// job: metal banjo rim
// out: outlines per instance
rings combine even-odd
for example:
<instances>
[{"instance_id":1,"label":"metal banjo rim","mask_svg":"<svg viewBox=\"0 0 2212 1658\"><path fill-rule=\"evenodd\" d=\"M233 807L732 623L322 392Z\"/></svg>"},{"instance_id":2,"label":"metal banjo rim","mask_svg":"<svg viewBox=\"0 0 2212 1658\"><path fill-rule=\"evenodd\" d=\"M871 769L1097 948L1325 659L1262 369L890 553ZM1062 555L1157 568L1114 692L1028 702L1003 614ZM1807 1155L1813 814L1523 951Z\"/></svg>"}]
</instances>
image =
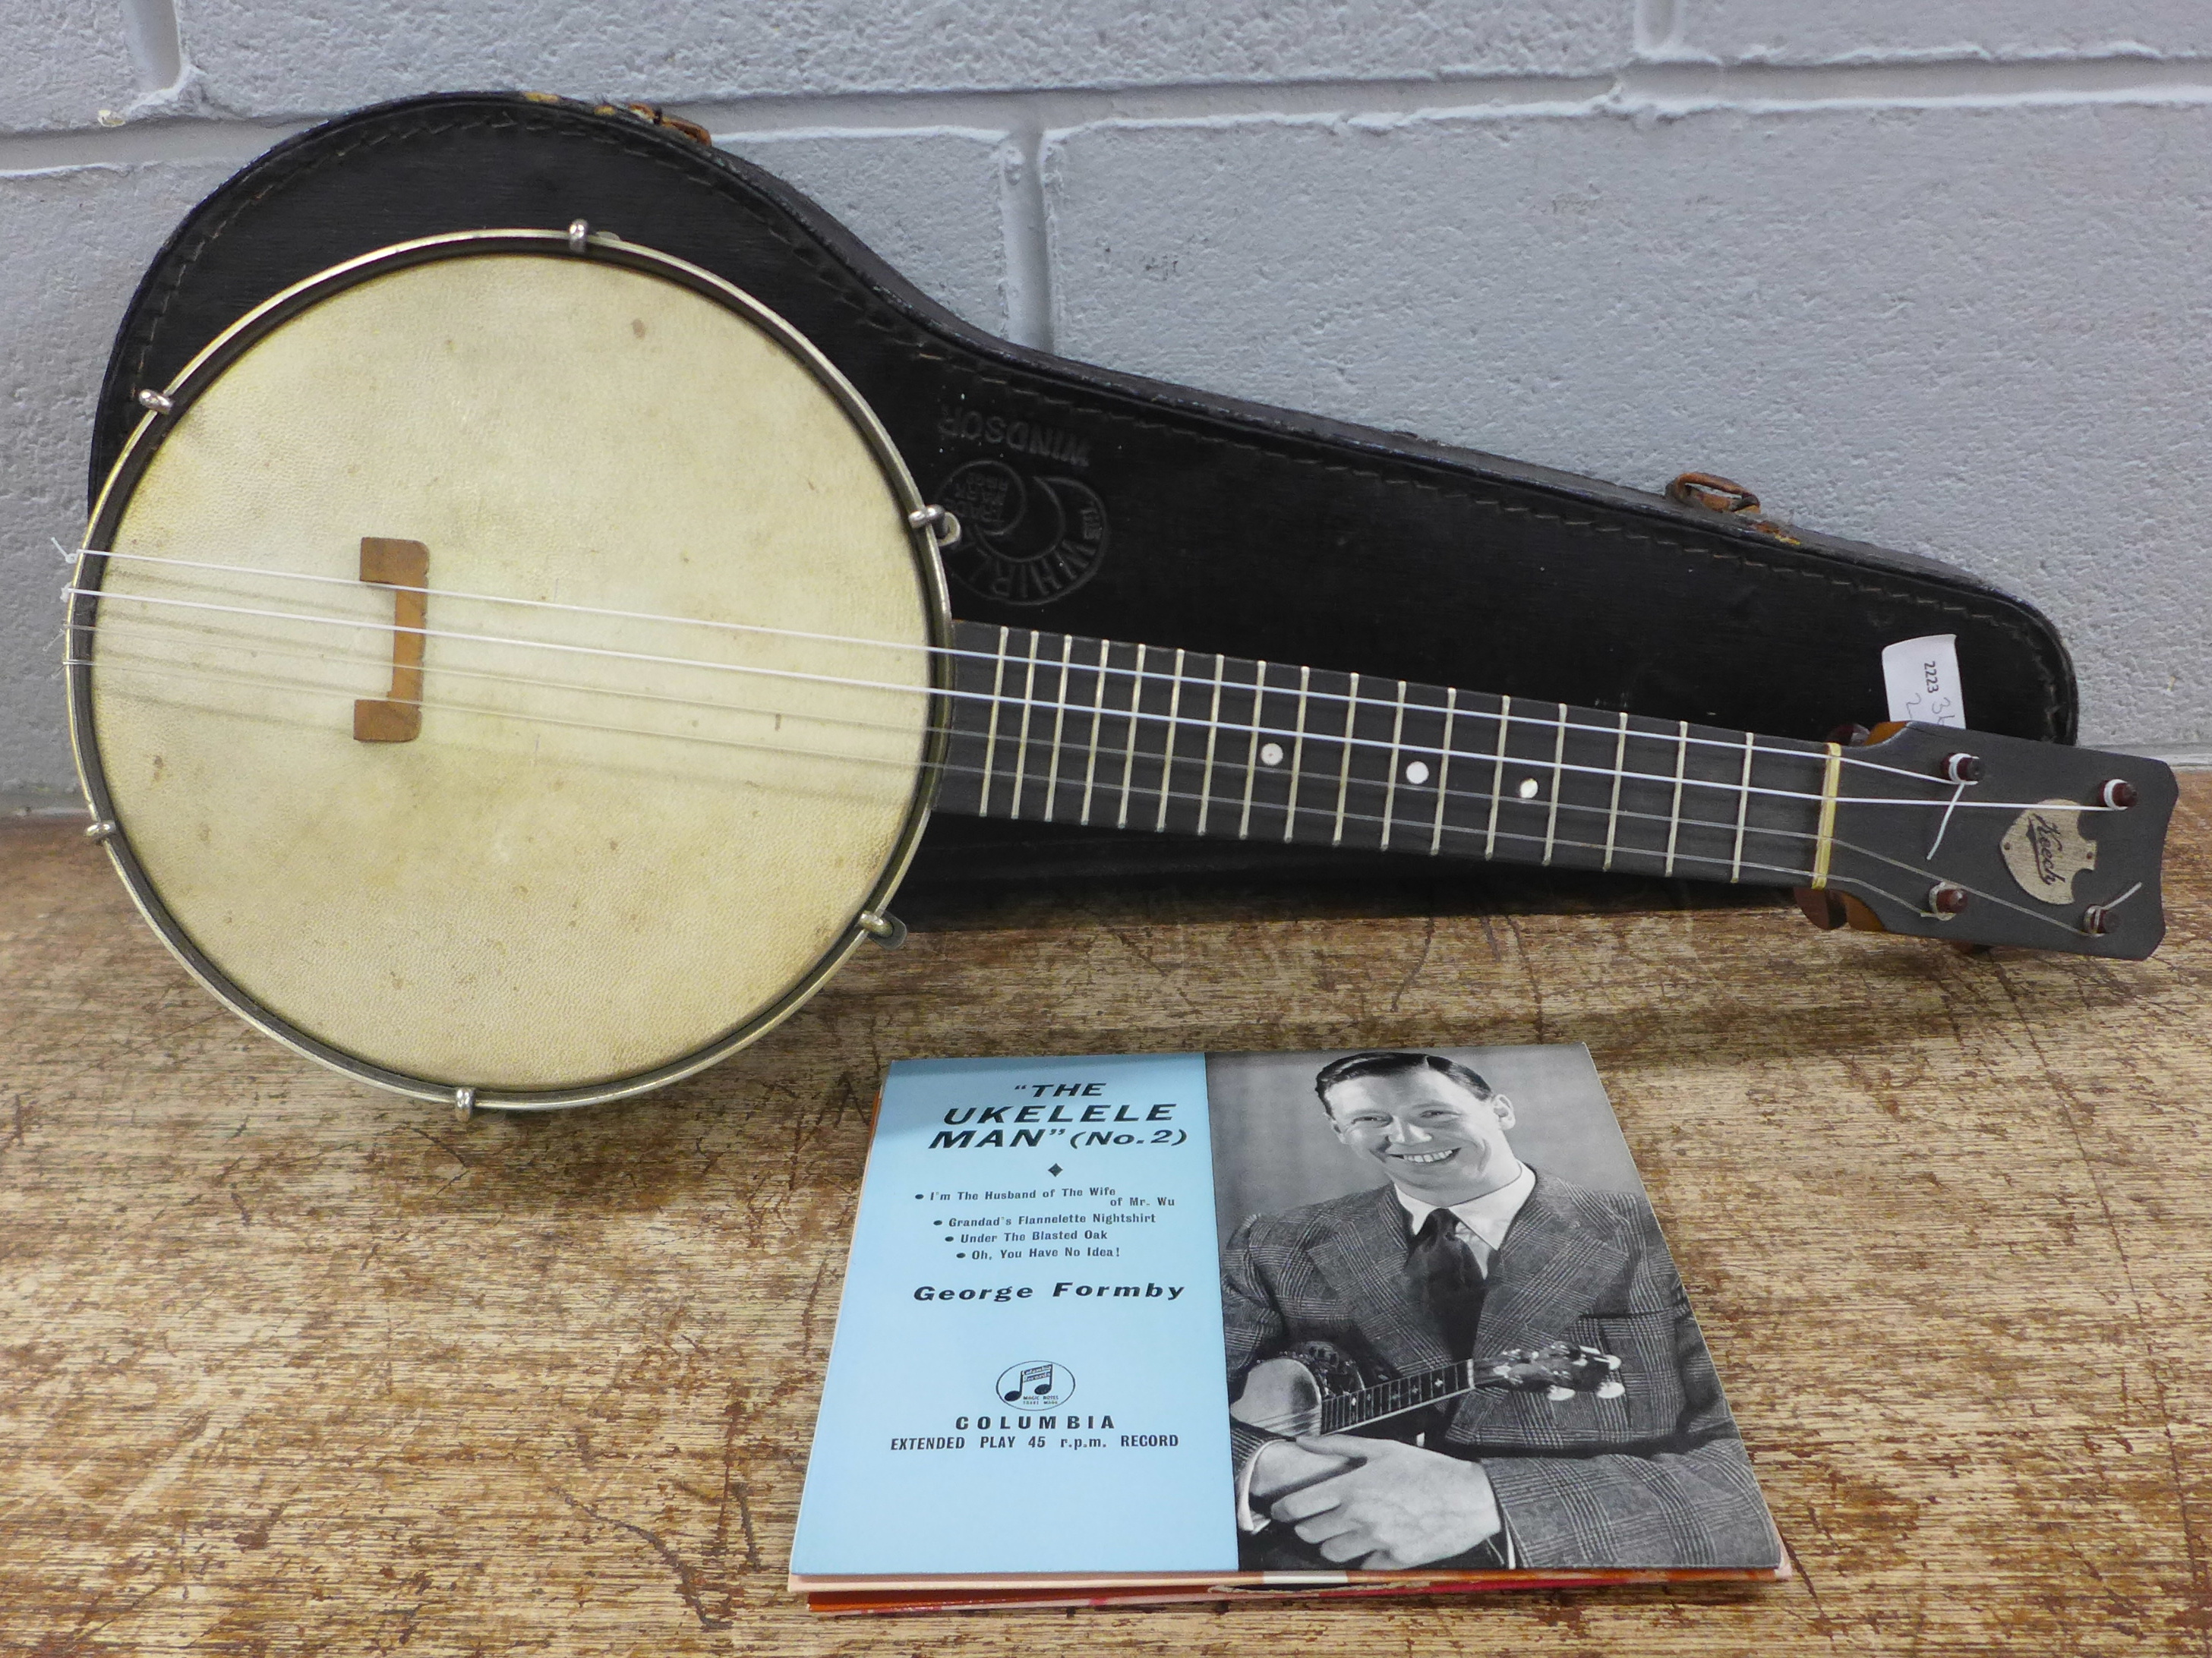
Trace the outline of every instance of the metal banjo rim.
<instances>
[{"instance_id":1,"label":"metal banjo rim","mask_svg":"<svg viewBox=\"0 0 2212 1658\"><path fill-rule=\"evenodd\" d=\"M191 360L168 386L140 397L148 411L133 429L95 501L78 556L64 633L70 665L64 669L72 750L93 827L142 917L193 978L233 1012L277 1042L342 1074L410 1097L471 1109L543 1110L598 1104L658 1089L708 1067L768 1033L811 997L861 943L880 936L881 918L910 863L928 816L948 743L951 615L936 530L910 473L881 422L847 378L796 327L741 288L691 263L577 223L558 231L516 228L451 233L402 242L336 264L275 295L233 323ZM921 589L932 666L927 738L908 812L888 861L856 914L821 957L774 1002L706 1045L646 1072L603 1083L546 1090L489 1090L434 1083L368 1062L316 1039L267 1011L231 981L175 920L132 850L109 793L91 717L92 644L106 551L136 486L167 430L235 359L286 321L325 299L373 278L441 259L517 253L619 265L684 287L732 310L780 344L834 398L867 445L897 501Z\"/></svg>"}]
</instances>

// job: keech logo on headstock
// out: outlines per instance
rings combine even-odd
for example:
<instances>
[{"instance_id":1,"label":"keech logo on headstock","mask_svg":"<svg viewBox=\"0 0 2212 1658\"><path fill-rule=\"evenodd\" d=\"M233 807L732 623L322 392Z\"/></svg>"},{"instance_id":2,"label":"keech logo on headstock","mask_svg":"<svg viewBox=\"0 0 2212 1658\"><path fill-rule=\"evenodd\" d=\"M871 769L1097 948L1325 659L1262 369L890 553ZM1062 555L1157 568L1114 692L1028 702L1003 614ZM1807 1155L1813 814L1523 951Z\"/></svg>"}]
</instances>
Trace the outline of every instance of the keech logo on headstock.
<instances>
[{"instance_id":1,"label":"keech logo on headstock","mask_svg":"<svg viewBox=\"0 0 2212 1658\"><path fill-rule=\"evenodd\" d=\"M2096 867L2096 846L2081 832L2079 804L2063 799L2049 799L2022 812L2000 841L2004 862L2018 884L2032 897L2055 906L2072 902L2075 878L2081 872Z\"/></svg>"}]
</instances>

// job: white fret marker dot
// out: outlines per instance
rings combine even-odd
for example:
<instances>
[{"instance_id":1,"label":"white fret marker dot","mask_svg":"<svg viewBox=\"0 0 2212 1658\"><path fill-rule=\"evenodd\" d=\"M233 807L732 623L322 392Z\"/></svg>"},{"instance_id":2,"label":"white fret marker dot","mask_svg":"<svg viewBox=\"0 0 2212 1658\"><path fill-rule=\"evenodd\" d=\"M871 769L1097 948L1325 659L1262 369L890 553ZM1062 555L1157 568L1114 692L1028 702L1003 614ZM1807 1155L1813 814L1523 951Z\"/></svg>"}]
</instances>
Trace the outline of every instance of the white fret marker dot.
<instances>
[{"instance_id":1,"label":"white fret marker dot","mask_svg":"<svg viewBox=\"0 0 2212 1658\"><path fill-rule=\"evenodd\" d=\"M1417 786L1425 783L1430 774L1429 769L1425 763L1419 761L1413 761L1406 766L1404 774L1407 782Z\"/></svg>"},{"instance_id":2,"label":"white fret marker dot","mask_svg":"<svg viewBox=\"0 0 2212 1658\"><path fill-rule=\"evenodd\" d=\"M1517 791L1519 797L1523 799L1532 799L1537 796L1540 791L1540 786L1536 779L1533 778L1525 779L1520 785Z\"/></svg>"},{"instance_id":3,"label":"white fret marker dot","mask_svg":"<svg viewBox=\"0 0 2212 1658\"><path fill-rule=\"evenodd\" d=\"M1263 745L1260 752L1260 757L1263 764L1272 767L1281 764L1285 752L1280 744L1271 742Z\"/></svg>"}]
</instances>

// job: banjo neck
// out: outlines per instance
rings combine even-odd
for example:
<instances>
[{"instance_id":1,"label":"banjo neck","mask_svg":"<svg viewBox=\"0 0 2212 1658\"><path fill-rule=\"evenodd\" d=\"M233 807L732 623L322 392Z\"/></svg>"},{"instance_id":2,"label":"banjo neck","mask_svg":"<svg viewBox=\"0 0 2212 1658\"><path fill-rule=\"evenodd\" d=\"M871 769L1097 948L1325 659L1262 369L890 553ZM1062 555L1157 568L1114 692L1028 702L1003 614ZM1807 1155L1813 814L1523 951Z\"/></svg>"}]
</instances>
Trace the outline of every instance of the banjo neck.
<instances>
[{"instance_id":1,"label":"banjo neck","mask_svg":"<svg viewBox=\"0 0 2212 1658\"><path fill-rule=\"evenodd\" d=\"M1352 1393L1325 1395L1320 1401L1317 1431L1323 1434L1350 1432L1370 1424L1449 1400L1485 1388L1525 1389L1526 1384L1500 1372L1504 1366L1468 1358L1406 1377L1389 1379Z\"/></svg>"},{"instance_id":2,"label":"banjo neck","mask_svg":"<svg viewBox=\"0 0 2212 1658\"><path fill-rule=\"evenodd\" d=\"M1606 1400L1620 1398L1625 1391L1620 1358L1595 1348L1558 1339L1539 1348L1514 1349L1368 1383L1360 1365L1327 1340L1312 1340L1253 1366L1231 1412L1233 1418L1266 1432L1285 1435L1346 1432L1487 1388L1545 1394L1556 1405L1582 1392Z\"/></svg>"},{"instance_id":3,"label":"banjo neck","mask_svg":"<svg viewBox=\"0 0 2212 1658\"><path fill-rule=\"evenodd\" d=\"M1344 671L957 622L951 742L937 809L969 815L1166 833L1792 885L1811 884L1818 873L1800 854L1818 833L1828 747Z\"/></svg>"},{"instance_id":4,"label":"banjo neck","mask_svg":"<svg viewBox=\"0 0 2212 1658\"><path fill-rule=\"evenodd\" d=\"M2173 782L2160 763L1933 726L1886 727L1881 741L1855 748L1303 665L963 622L954 624L950 727L936 808L963 815L1801 889L1816 920L1959 940L2139 957L2159 942L2158 866ZM2048 879L2056 846L2062 869L2069 845L2080 871Z\"/></svg>"}]
</instances>

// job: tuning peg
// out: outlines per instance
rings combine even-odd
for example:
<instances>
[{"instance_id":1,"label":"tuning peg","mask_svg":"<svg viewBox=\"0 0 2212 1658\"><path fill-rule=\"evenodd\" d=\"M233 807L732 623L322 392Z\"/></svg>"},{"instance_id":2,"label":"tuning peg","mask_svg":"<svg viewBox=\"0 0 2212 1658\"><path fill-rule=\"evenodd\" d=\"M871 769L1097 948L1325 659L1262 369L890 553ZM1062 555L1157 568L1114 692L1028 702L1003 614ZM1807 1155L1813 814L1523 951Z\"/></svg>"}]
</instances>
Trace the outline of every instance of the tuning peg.
<instances>
[{"instance_id":1,"label":"tuning peg","mask_svg":"<svg viewBox=\"0 0 2212 1658\"><path fill-rule=\"evenodd\" d=\"M1964 913L1969 906L1970 897L1966 889L1954 883L1942 882L1931 887L1927 901L1928 910L1937 916L1949 918Z\"/></svg>"},{"instance_id":2,"label":"tuning peg","mask_svg":"<svg viewBox=\"0 0 2212 1658\"><path fill-rule=\"evenodd\" d=\"M1621 1397L1625 1393L1625 1385L1617 1379L1610 1379L1600 1384L1595 1392L1598 1399L1613 1399Z\"/></svg>"},{"instance_id":3,"label":"tuning peg","mask_svg":"<svg viewBox=\"0 0 2212 1658\"><path fill-rule=\"evenodd\" d=\"M1547 1399L1553 1403L1565 1402L1575 1397L1575 1389L1564 1386L1555 1384L1547 1388Z\"/></svg>"}]
</instances>

